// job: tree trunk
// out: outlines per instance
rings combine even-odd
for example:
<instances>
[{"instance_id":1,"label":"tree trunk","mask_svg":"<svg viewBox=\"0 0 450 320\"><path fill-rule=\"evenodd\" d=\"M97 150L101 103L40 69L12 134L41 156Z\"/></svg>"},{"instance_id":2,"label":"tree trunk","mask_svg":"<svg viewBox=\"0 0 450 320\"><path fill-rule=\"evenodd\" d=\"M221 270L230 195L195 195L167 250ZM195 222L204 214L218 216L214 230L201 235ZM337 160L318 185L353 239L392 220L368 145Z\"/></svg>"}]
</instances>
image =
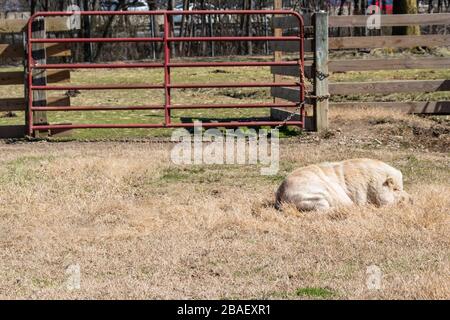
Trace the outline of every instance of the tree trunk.
<instances>
[{"instance_id":1,"label":"tree trunk","mask_svg":"<svg viewBox=\"0 0 450 320\"><path fill-rule=\"evenodd\" d=\"M239 35L244 35L245 33L244 28L245 30L247 16L245 15L241 15L240 18L240 22ZM244 47L241 41L239 41L238 44L238 54L240 55L245 54L243 48ZM247 6L247 0L242 0L242 4L241 9L244 10Z\"/></svg>"},{"instance_id":2,"label":"tree trunk","mask_svg":"<svg viewBox=\"0 0 450 320\"><path fill-rule=\"evenodd\" d=\"M112 15L107 18L107 21L102 34L102 38L107 38L109 34L110 35L112 31L111 28L116 17L116 16ZM94 62L98 61L101 56L102 50L104 46L105 42L101 42L97 44L97 51L92 59ZM119 2L116 8L116 11L121 11L126 9L128 4L125 0L119 0Z\"/></svg>"},{"instance_id":3,"label":"tree trunk","mask_svg":"<svg viewBox=\"0 0 450 320\"><path fill-rule=\"evenodd\" d=\"M173 16L169 16L168 18L169 24L169 33L170 37L173 37L174 35L174 31L175 29ZM167 3L167 10L169 11L173 11L175 8L175 0L169 0ZM175 46L174 42L171 42L170 45L170 50L171 54L175 55Z\"/></svg>"},{"instance_id":4,"label":"tree trunk","mask_svg":"<svg viewBox=\"0 0 450 320\"><path fill-rule=\"evenodd\" d=\"M82 17L82 36L85 38L90 38L91 36L91 17L86 15ZM84 60L88 62L92 62L92 43L85 43L84 46ZM85 11L90 11L91 9L89 6L89 1L87 0L83 0L82 5L82 10Z\"/></svg>"},{"instance_id":5,"label":"tree trunk","mask_svg":"<svg viewBox=\"0 0 450 320\"><path fill-rule=\"evenodd\" d=\"M252 36L252 17L251 15L247 15L246 22L246 36L248 37ZM247 54L249 55L253 55L253 43L252 41L248 41L247 44ZM253 0L248 0L247 5L247 10L252 10L253 8Z\"/></svg>"},{"instance_id":6,"label":"tree trunk","mask_svg":"<svg viewBox=\"0 0 450 320\"><path fill-rule=\"evenodd\" d=\"M341 0L341 1L338 13L339 16L342 16L344 11L344 7L346 2L346 0Z\"/></svg>"},{"instance_id":7,"label":"tree trunk","mask_svg":"<svg viewBox=\"0 0 450 320\"><path fill-rule=\"evenodd\" d=\"M201 15L201 31L202 37L206 37L207 35L207 19L206 15ZM201 44L201 52L202 56L206 56L207 47L208 43L205 41L204 40ZM206 10L205 4L205 0L201 0L200 3L200 9L202 10Z\"/></svg>"},{"instance_id":8,"label":"tree trunk","mask_svg":"<svg viewBox=\"0 0 450 320\"><path fill-rule=\"evenodd\" d=\"M394 2L394 14L418 14L417 0L399 0ZM395 27L393 31L394 35L420 35L420 27L418 26L409 26L407 27Z\"/></svg>"},{"instance_id":9,"label":"tree trunk","mask_svg":"<svg viewBox=\"0 0 450 320\"><path fill-rule=\"evenodd\" d=\"M186 36L186 31L188 22L187 19L186 15L183 15L182 18L180 28L180 37L182 37ZM190 0L183 0L183 9L184 11L188 11L190 6ZM180 42L179 45L178 51L180 56L184 55L183 54L183 47L185 46L185 42Z\"/></svg>"},{"instance_id":10,"label":"tree trunk","mask_svg":"<svg viewBox=\"0 0 450 320\"><path fill-rule=\"evenodd\" d=\"M153 15L149 17L150 28L151 34L150 36L154 38L159 36L159 30L156 29L158 28L157 17ZM158 43L152 42L151 45L151 52L153 60L156 60L157 56L157 52L160 51L159 48ZM157 5L156 0L147 0L148 5L150 11L156 11L157 9Z\"/></svg>"}]
</instances>

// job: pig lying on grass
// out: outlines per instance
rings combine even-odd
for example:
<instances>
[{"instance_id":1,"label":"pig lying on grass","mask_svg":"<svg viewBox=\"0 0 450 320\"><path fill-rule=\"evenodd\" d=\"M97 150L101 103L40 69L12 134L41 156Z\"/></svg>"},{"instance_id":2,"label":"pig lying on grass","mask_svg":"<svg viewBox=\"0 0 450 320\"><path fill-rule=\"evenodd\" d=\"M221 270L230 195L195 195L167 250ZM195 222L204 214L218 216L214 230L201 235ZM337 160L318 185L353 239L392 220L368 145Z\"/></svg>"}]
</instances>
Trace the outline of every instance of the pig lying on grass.
<instances>
[{"instance_id":1,"label":"pig lying on grass","mask_svg":"<svg viewBox=\"0 0 450 320\"><path fill-rule=\"evenodd\" d=\"M354 159L340 162L326 163L304 167L296 170L287 177L278 189L276 196L276 204L279 209L282 204L291 204L301 211L324 210L354 205L365 205L369 204L377 206L395 205L399 203L412 201L410 195L403 190L403 182L402 173L398 170L381 161L368 159Z\"/></svg>"}]
</instances>

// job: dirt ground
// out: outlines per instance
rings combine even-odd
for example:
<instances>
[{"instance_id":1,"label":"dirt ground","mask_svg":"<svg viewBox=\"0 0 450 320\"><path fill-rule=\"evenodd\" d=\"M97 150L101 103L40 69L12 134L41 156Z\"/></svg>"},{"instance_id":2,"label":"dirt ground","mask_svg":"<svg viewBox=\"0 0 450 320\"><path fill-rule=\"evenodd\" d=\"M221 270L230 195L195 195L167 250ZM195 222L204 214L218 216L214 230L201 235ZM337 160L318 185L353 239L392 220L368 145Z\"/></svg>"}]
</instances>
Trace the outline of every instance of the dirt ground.
<instances>
[{"instance_id":1,"label":"dirt ground","mask_svg":"<svg viewBox=\"0 0 450 320\"><path fill-rule=\"evenodd\" d=\"M110 142L106 143L0 142L0 298L65 299L71 298L234 299L426 299L450 299L450 243L450 125L448 118L430 119L402 115L382 110L331 110L331 131L321 134L306 134L281 141L281 171L275 176L262 176L258 166L177 166L170 162L171 144ZM285 175L295 168L316 162L340 160L357 157L367 157L383 160L402 170L405 177L405 188L414 196L415 204L389 208L358 207L327 213L300 213L290 208L280 213L273 206L274 192ZM381 272L381 287L375 289L369 286L374 266ZM67 286L79 266L80 288Z\"/></svg>"}]
</instances>

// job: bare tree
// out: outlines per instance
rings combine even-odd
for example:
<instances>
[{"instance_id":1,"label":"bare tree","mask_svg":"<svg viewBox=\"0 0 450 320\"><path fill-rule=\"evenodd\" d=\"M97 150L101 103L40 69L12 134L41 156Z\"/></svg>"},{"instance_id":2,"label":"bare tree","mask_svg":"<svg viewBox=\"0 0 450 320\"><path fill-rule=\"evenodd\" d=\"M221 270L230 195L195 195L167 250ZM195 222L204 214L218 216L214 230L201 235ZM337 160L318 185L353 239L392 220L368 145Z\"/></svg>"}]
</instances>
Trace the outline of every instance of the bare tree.
<instances>
[{"instance_id":1,"label":"bare tree","mask_svg":"<svg viewBox=\"0 0 450 320\"><path fill-rule=\"evenodd\" d=\"M394 2L394 13L397 14L414 14L418 13L418 7L417 0L399 0ZM409 26L407 27L395 27L393 31L394 34L401 35L419 35L420 33L420 27L418 26Z\"/></svg>"},{"instance_id":2,"label":"bare tree","mask_svg":"<svg viewBox=\"0 0 450 320\"><path fill-rule=\"evenodd\" d=\"M112 15L107 18L106 26L105 24L102 35L102 38L105 38L111 35L111 27L116 17L115 15ZM138 0L129 1L125 0L118 0L118 4L115 9L115 11L121 11L125 10L130 6L137 4ZM97 50L94 56L93 61L98 61L105 43L101 42L97 44Z\"/></svg>"}]
</instances>

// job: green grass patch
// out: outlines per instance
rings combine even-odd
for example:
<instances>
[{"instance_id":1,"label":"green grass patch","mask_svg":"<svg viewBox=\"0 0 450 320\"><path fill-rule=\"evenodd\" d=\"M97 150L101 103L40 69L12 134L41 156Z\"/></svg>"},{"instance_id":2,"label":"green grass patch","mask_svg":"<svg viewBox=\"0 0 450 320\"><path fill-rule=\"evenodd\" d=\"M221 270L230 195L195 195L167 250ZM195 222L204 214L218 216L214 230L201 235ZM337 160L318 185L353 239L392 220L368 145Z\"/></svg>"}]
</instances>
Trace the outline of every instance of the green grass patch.
<instances>
[{"instance_id":1,"label":"green grass patch","mask_svg":"<svg viewBox=\"0 0 450 320\"><path fill-rule=\"evenodd\" d=\"M335 292L331 290L326 288L314 287L306 287L304 288L300 288L296 290L295 294L298 296L308 297L315 298L320 298L325 299L333 297L335 294Z\"/></svg>"},{"instance_id":2,"label":"green grass patch","mask_svg":"<svg viewBox=\"0 0 450 320\"><path fill-rule=\"evenodd\" d=\"M190 167L182 168L172 167L164 170L162 176L161 174L160 180L167 183L184 182L206 183L217 182L221 180L223 176L222 169L216 167L216 169L211 168L203 166L194 166Z\"/></svg>"},{"instance_id":3,"label":"green grass patch","mask_svg":"<svg viewBox=\"0 0 450 320\"><path fill-rule=\"evenodd\" d=\"M32 282L33 286L38 288L41 289L49 288L54 286L54 281L48 279L38 278L32 278Z\"/></svg>"},{"instance_id":4,"label":"green grass patch","mask_svg":"<svg viewBox=\"0 0 450 320\"><path fill-rule=\"evenodd\" d=\"M222 164L220 165L196 165L185 167L181 167L175 166L165 169L157 180L151 179L155 184L188 183L204 184L217 183L221 184L225 183L239 187L243 186L240 182L243 178L250 183L277 183L283 180L288 171L281 168L279 173L271 176L261 175L261 167L269 167L261 164L251 165L234 165Z\"/></svg>"},{"instance_id":5,"label":"green grass patch","mask_svg":"<svg viewBox=\"0 0 450 320\"><path fill-rule=\"evenodd\" d=\"M401 170L405 179L405 183L408 184L412 183L414 181L423 181L431 183L441 181L445 182L448 181L449 175L448 163L443 162L443 163L432 160L419 158L414 155L409 155L404 159L400 160L396 167Z\"/></svg>"},{"instance_id":6,"label":"green grass patch","mask_svg":"<svg viewBox=\"0 0 450 320\"><path fill-rule=\"evenodd\" d=\"M40 175L39 168L43 162L47 162L52 160L52 157L44 156L25 156L7 162L2 166L4 171L0 175L0 184L13 183L20 186L38 181L41 181L45 179L45 176Z\"/></svg>"}]
</instances>

